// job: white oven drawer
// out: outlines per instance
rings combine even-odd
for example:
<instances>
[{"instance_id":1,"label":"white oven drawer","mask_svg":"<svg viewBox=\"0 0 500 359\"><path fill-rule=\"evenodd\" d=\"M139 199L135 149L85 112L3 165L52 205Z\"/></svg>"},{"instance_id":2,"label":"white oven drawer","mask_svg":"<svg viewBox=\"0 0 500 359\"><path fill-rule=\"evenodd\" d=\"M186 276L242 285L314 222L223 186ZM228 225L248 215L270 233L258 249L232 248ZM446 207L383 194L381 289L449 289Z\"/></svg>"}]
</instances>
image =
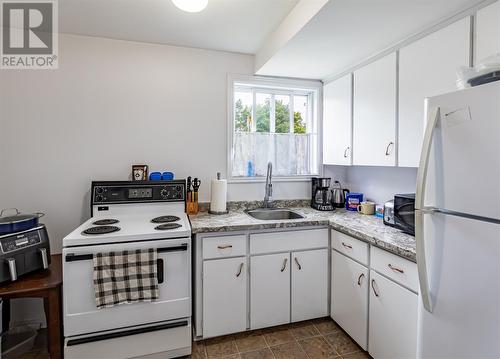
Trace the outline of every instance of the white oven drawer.
<instances>
[{"instance_id":1,"label":"white oven drawer","mask_svg":"<svg viewBox=\"0 0 500 359\"><path fill-rule=\"evenodd\" d=\"M82 336L66 338L64 344L64 357L68 359L85 359L94 358L121 359L148 356L156 354L162 358L172 358L191 354L191 325L188 318L171 322L155 323L154 325L129 328L125 330L113 331Z\"/></svg>"},{"instance_id":2,"label":"white oven drawer","mask_svg":"<svg viewBox=\"0 0 500 359\"><path fill-rule=\"evenodd\" d=\"M191 251L189 238L163 240L67 248L63 248L63 297L64 331L65 336L71 336L132 326L191 316ZM159 300L152 302L147 302L123 304L110 308L97 309L93 281L93 264L92 257L93 253L128 250L142 249L156 248L158 252L158 259L163 261L163 265L160 269L159 273L163 272L163 280L159 284Z\"/></svg>"},{"instance_id":3,"label":"white oven drawer","mask_svg":"<svg viewBox=\"0 0 500 359\"><path fill-rule=\"evenodd\" d=\"M203 258L205 259L220 258L238 256L242 256L246 255L246 235L232 235L228 236L207 237L203 239Z\"/></svg>"}]
</instances>

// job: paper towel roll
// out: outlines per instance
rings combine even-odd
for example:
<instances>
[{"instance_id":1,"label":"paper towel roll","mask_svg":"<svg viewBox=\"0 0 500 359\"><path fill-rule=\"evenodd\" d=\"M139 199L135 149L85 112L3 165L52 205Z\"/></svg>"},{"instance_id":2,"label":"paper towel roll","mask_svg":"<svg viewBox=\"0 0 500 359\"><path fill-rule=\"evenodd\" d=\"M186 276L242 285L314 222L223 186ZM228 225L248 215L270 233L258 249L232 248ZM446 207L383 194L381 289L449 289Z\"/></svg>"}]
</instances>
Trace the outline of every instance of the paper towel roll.
<instances>
[{"instance_id":1,"label":"paper towel roll","mask_svg":"<svg viewBox=\"0 0 500 359\"><path fill-rule=\"evenodd\" d=\"M226 205L227 197L227 181L222 179L212 179L211 184L211 195L210 212L226 212L227 208L227 203Z\"/></svg>"}]
</instances>

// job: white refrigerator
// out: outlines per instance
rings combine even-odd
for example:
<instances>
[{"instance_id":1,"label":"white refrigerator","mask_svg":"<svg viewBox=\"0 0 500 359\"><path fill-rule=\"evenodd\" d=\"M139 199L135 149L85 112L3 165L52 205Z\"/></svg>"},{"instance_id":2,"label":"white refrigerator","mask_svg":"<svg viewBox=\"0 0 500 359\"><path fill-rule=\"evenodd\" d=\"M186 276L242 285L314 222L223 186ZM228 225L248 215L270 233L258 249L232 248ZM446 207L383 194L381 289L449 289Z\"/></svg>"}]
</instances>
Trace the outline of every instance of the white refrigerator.
<instances>
[{"instance_id":1,"label":"white refrigerator","mask_svg":"<svg viewBox=\"0 0 500 359\"><path fill-rule=\"evenodd\" d=\"M417 179L415 231L420 289L417 354L419 358L438 358L442 359L463 358L500 358L500 81L431 98L426 100L427 123Z\"/></svg>"}]
</instances>

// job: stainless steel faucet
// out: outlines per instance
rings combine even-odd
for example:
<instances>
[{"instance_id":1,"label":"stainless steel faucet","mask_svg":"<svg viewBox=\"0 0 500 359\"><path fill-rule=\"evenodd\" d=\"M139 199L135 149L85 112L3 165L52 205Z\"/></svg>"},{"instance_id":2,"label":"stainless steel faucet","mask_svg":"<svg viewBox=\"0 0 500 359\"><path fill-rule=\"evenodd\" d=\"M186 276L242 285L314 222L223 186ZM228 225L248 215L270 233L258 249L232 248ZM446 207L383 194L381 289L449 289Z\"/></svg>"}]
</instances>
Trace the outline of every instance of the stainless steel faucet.
<instances>
[{"instance_id":1,"label":"stainless steel faucet","mask_svg":"<svg viewBox=\"0 0 500 359\"><path fill-rule=\"evenodd\" d=\"M266 179L265 192L265 194L263 206L264 208L268 208L272 207L273 198L272 197L273 188L272 183L272 164L270 161L268 164Z\"/></svg>"}]
</instances>

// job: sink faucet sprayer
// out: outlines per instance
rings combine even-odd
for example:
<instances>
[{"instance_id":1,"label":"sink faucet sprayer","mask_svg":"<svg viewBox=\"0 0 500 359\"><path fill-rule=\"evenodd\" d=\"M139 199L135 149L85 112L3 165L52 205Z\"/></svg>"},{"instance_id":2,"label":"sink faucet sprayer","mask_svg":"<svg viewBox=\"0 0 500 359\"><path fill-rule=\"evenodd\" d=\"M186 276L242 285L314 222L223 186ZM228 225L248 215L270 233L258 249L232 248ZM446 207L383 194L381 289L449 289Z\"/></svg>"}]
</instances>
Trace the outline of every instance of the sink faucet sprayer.
<instances>
[{"instance_id":1,"label":"sink faucet sprayer","mask_svg":"<svg viewBox=\"0 0 500 359\"><path fill-rule=\"evenodd\" d=\"M266 179L265 192L264 202L263 204L264 208L268 208L272 207L273 198L272 197L273 188L272 183L272 163L270 162L268 163Z\"/></svg>"}]
</instances>

